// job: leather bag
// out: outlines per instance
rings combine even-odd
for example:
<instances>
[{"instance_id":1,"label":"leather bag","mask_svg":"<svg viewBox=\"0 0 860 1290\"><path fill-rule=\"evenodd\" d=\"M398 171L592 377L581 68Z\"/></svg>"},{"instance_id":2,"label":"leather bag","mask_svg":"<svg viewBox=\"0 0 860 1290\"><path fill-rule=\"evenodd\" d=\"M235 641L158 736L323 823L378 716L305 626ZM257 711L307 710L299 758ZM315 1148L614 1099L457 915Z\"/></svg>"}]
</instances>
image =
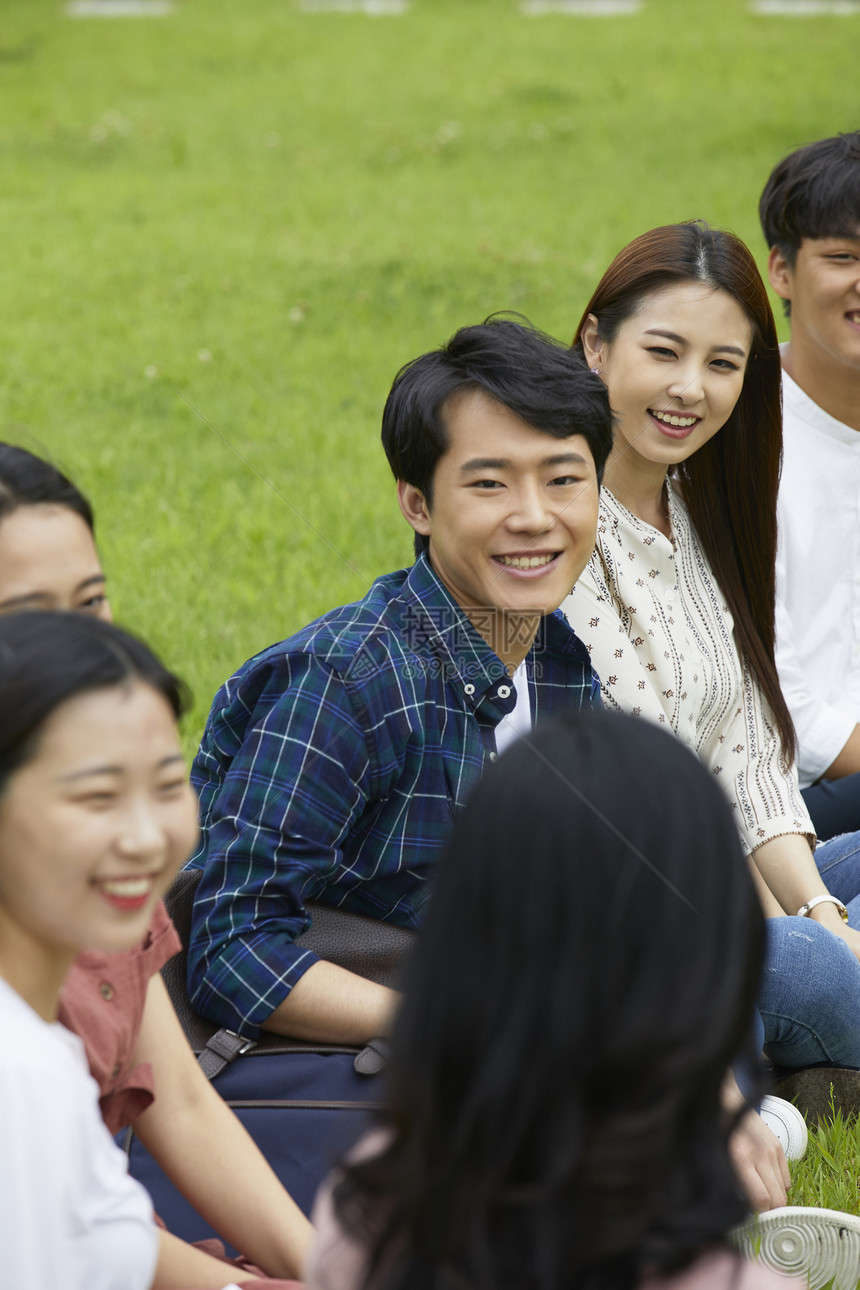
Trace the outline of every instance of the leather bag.
<instances>
[{"instance_id":1,"label":"leather bag","mask_svg":"<svg viewBox=\"0 0 860 1290\"><path fill-rule=\"evenodd\" d=\"M184 947L161 971L177 1015L207 1077L239 1117L296 1203L309 1214L318 1185L336 1160L344 1154L370 1123L373 1111L382 1108L386 1044L379 1039L361 1049L347 1045L306 1043L265 1032L255 1041L210 1023L194 1010L186 989L187 948L194 894L201 871L188 868L179 874L164 900ZM317 904L311 904L312 925L297 942L320 956L371 980L393 987L415 935L410 931ZM148 1189L156 1210L173 1233L193 1242L216 1235L170 1182L129 1129L123 1139L131 1173Z\"/></svg>"}]
</instances>

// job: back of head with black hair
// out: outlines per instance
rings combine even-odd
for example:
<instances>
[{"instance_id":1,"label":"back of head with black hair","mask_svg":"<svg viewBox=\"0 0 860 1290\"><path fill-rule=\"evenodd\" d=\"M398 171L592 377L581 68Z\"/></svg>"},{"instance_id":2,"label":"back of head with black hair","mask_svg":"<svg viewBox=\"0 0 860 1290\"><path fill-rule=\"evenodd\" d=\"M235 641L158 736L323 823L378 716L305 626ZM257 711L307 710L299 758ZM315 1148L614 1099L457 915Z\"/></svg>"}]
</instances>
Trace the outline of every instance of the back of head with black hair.
<instances>
[{"instance_id":1,"label":"back of head with black hair","mask_svg":"<svg viewBox=\"0 0 860 1290\"><path fill-rule=\"evenodd\" d=\"M23 506L46 504L60 505L73 511L84 520L91 532L94 532L94 517L89 501L71 481L49 462L18 446L0 442L0 520Z\"/></svg>"},{"instance_id":2,"label":"back of head with black hair","mask_svg":"<svg viewBox=\"0 0 860 1290\"><path fill-rule=\"evenodd\" d=\"M150 686L163 696L177 718L187 709L187 694L184 686L142 641L110 623L85 614L42 610L0 615L0 793L10 775L29 760L37 746L39 733L51 714L65 702L85 692L129 684L137 680Z\"/></svg>"},{"instance_id":3,"label":"back of head with black hair","mask_svg":"<svg viewBox=\"0 0 860 1290\"><path fill-rule=\"evenodd\" d=\"M579 433L586 440L600 481L611 446L612 421L607 393L600 379L590 372L582 358L532 326L495 315L479 325L461 328L439 349L420 356L402 368L394 380L382 417L382 443L394 476L419 489L430 508L435 467L448 446L444 407L457 394L478 389L512 411L530 426L560 439ZM415 533L415 555L428 548L429 538Z\"/></svg>"},{"instance_id":4,"label":"back of head with black hair","mask_svg":"<svg viewBox=\"0 0 860 1290\"><path fill-rule=\"evenodd\" d=\"M764 188L759 205L760 222L769 248L779 249L791 268L803 238L860 237L860 130L811 143L789 154L773 170Z\"/></svg>"},{"instance_id":5,"label":"back of head with black hair","mask_svg":"<svg viewBox=\"0 0 860 1290\"><path fill-rule=\"evenodd\" d=\"M751 1017L762 962L764 923L727 803L712 777L676 738L643 721L591 712L543 729L513 747L487 775L456 822L407 979L406 998L395 1029L390 1070L389 1143L379 1156L350 1165L334 1194L339 1218L372 1251L367 1286L396 1290L626 1288L638 1285L646 1269L669 1274L715 1243L746 1213L730 1165L721 1113L721 1084L731 1061L751 1047Z\"/></svg>"}]
</instances>

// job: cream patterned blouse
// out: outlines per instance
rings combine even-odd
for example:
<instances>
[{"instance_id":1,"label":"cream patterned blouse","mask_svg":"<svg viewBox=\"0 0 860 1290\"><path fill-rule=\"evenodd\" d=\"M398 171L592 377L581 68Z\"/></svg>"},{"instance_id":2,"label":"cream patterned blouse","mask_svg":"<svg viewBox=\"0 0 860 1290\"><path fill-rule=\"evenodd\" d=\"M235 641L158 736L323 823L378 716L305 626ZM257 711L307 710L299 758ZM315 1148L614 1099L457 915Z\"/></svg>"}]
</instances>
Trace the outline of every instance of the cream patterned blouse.
<instances>
[{"instance_id":1,"label":"cream patterned blouse","mask_svg":"<svg viewBox=\"0 0 860 1290\"><path fill-rule=\"evenodd\" d=\"M772 712L752 675L741 661L734 637L733 620L679 494L667 483L672 539L630 513L604 486L601 490L596 547L588 566L561 608L588 649L601 680L605 705L666 724L694 750L724 786L748 852L777 836L803 832L814 842L814 830L799 790L796 772L784 764Z\"/></svg>"}]
</instances>

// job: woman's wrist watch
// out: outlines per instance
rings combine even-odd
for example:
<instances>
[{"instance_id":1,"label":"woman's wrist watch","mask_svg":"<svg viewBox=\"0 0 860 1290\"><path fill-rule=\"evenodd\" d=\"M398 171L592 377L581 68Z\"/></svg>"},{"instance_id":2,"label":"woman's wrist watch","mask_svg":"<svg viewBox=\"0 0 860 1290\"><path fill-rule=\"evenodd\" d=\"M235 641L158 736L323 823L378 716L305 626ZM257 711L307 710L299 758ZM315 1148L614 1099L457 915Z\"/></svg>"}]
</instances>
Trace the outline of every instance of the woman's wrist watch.
<instances>
[{"instance_id":1,"label":"woman's wrist watch","mask_svg":"<svg viewBox=\"0 0 860 1290\"><path fill-rule=\"evenodd\" d=\"M814 897L799 908L796 915L801 917L808 916L815 907L823 903L831 903L836 906L844 922L848 923L849 915L846 906L836 897L828 893L819 895Z\"/></svg>"}]
</instances>

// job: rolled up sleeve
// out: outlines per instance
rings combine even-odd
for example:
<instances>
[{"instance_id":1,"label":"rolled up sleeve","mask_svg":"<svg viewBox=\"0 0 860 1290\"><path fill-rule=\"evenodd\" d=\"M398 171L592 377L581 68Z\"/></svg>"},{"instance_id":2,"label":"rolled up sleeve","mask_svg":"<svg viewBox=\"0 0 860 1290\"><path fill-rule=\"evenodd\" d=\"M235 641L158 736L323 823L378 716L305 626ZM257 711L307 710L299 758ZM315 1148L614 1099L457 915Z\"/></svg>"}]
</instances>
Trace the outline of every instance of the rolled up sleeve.
<instances>
[{"instance_id":1,"label":"rolled up sleeve","mask_svg":"<svg viewBox=\"0 0 860 1290\"><path fill-rule=\"evenodd\" d=\"M342 847L370 797L370 765L364 732L354 713L346 686L337 672L311 655L284 655L268 663L268 675L258 693L221 691L226 701L214 708L191 776L200 792L203 829L202 847L192 862L203 869L196 895L189 950L189 990L196 1008L214 1021L253 1036L317 957L294 943L311 922L304 903L319 894L343 865ZM230 747L231 730L245 727L238 747ZM217 769L227 763L223 777Z\"/></svg>"}]
</instances>

